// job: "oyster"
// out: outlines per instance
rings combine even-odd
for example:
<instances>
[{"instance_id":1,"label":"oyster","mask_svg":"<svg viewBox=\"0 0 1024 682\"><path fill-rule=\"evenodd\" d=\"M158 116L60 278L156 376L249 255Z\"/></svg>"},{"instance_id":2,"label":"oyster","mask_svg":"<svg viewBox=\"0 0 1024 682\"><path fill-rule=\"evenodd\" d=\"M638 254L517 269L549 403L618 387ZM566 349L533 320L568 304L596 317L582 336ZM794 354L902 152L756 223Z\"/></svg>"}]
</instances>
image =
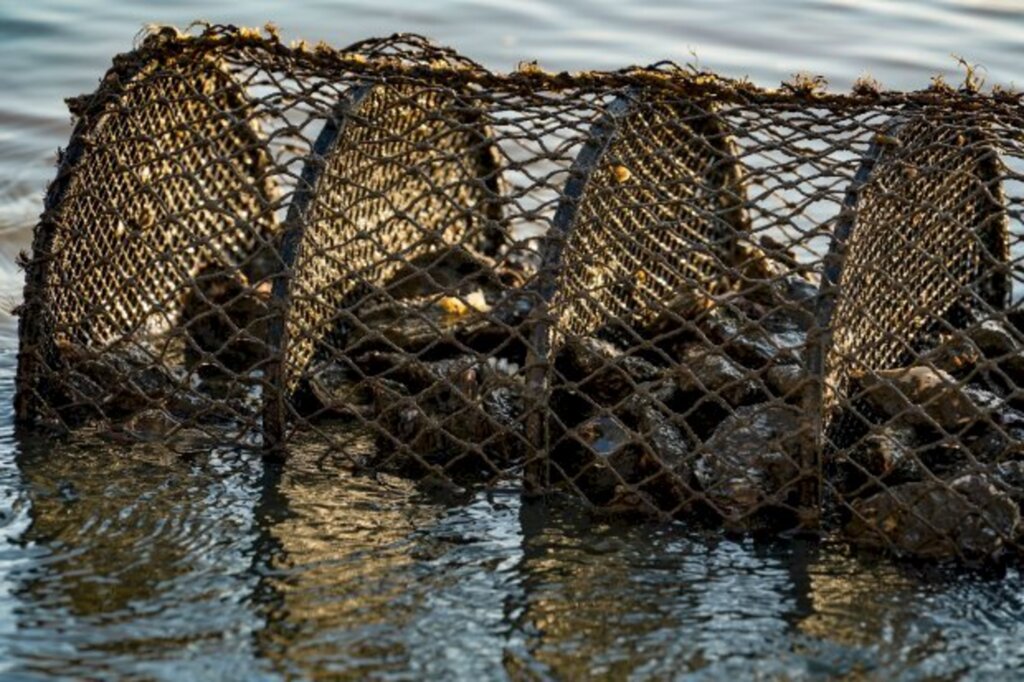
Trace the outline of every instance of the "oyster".
<instances>
[{"instance_id":1,"label":"oyster","mask_svg":"<svg viewBox=\"0 0 1024 682\"><path fill-rule=\"evenodd\" d=\"M684 347L679 362L672 372L679 390L685 393L712 393L721 397L729 404L735 407L764 398L764 393L755 374L721 352L696 344Z\"/></svg>"},{"instance_id":2,"label":"oyster","mask_svg":"<svg viewBox=\"0 0 1024 682\"><path fill-rule=\"evenodd\" d=\"M636 394L614 413L592 417L569 431L554 448L552 460L569 485L607 513L612 510L645 515L670 515L687 509L693 497L690 486L692 457L684 437L670 419L648 398Z\"/></svg>"},{"instance_id":3,"label":"oyster","mask_svg":"<svg viewBox=\"0 0 1024 682\"><path fill-rule=\"evenodd\" d=\"M989 475L970 473L949 482L935 479L902 484L853 503L853 517L846 527L845 536L858 545L891 551L902 556L935 560L960 558L970 560L996 558L1005 547L1018 539L1021 531L1020 512L1017 504Z\"/></svg>"},{"instance_id":4,"label":"oyster","mask_svg":"<svg viewBox=\"0 0 1024 682\"><path fill-rule=\"evenodd\" d=\"M800 411L788 405L768 403L742 407L723 421L702 447L695 469L696 478L708 501L728 525L746 527L767 520L773 524L788 521L785 510L787 498L800 476L799 461L803 439L811 436L803 432Z\"/></svg>"},{"instance_id":5,"label":"oyster","mask_svg":"<svg viewBox=\"0 0 1024 682\"><path fill-rule=\"evenodd\" d=\"M877 490L879 486L890 485L913 480L920 480L924 467L917 453L922 442L915 428L899 423L885 425L871 432L850 448L836 456L831 463L833 470L830 484L846 497L855 497Z\"/></svg>"},{"instance_id":6,"label":"oyster","mask_svg":"<svg viewBox=\"0 0 1024 682\"><path fill-rule=\"evenodd\" d=\"M398 353L372 352L356 361L367 373L366 381L372 396L372 416L381 446L380 464L387 468L416 474L429 470L443 470L454 477L495 476L524 458L526 446L522 416L524 408L518 365L513 362L490 362L470 356L434 361L423 361Z\"/></svg>"},{"instance_id":7,"label":"oyster","mask_svg":"<svg viewBox=\"0 0 1024 682\"><path fill-rule=\"evenodd\" d=\"M874 409L889 418L898 417L906 423L926 427L934 425L954 433L967 424L982 417L982 408L975 403L967 389L946 372L929 366L918 365L909 367L865 372L857 380L865 401Z\"/></svg>"}]
</instances>

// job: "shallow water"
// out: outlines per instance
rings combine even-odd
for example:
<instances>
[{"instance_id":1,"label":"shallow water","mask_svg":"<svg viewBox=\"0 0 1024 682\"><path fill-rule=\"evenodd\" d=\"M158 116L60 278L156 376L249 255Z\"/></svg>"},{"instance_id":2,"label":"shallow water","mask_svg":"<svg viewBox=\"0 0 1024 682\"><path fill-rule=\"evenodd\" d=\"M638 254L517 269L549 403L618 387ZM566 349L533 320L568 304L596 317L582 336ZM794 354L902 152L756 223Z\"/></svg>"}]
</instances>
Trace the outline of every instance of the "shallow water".
<instances>
[{"instance_id":1,"label":"shallow water","mask_svg":"<svg viewBox=\"0 0 1024 682\"><path fill-rule=\"evenodd\" d=\"M550 68L609 68L667 58L692 62L771 85L799 71L825 75L838 88L867 72L889 87L923 87L936 72L958 78L954 53L984 66L990 83L1019 81L1024 50L1024 3L1011 0L910 2L812 0L667 2L523 1L354 2L254 0L236 8L212 10L206 2L38 0L0 4L0 300L0 678L119 677L178 679L240 679L314 677L612 677L932 679L1012 679L1024 666L1024 579L1015 567L997 576L915 569L798 541L766 543L694 536L681 526L609 526L564 510L525 505L513 491L498 491L456 505L424 498L398 481L351 479L331 460L292 460L282 469L266 468L252 452L212 452L181 459L143 446L125 450L70 448L14 439L10 406L16 345L15 320L8 313L21 288L13 257L26 245L55 154L70 132L61 98L91 90L115 53L127 49L142 23L208 20L257 25L275 19L288 38L325 39L336 45L404 29L428 34L491 66L506 69L527 58Z\"/></svg>"}]
</instances>

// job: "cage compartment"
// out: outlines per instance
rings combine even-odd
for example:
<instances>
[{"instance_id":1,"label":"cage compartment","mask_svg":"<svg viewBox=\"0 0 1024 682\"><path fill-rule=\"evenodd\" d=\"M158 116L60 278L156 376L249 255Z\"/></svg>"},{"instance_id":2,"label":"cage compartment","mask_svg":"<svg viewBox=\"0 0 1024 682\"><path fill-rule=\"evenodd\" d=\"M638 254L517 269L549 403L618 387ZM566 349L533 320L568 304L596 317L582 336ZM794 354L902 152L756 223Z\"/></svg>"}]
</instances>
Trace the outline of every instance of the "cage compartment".
<instances>
[{"instance_id":1,"label":"cage compartment","mask_svg":"<svg viewBox=\"0 0 1024 682\"><path fill-rule=\"evenodd\" d=\"M146 59L133 55L114 65L96 94L72 102L78 121L68 148L61 154L58 175L47 194L44 213L35 231L31 258L26 263L25 303L21 312L16 410L18 419L65 430L92 419L109 420L149 411L157 421L163 411L188 419L238 416L227 402L213 402L194 389L196 365L220 366L240 347L265 352L258 327L266 321L258 315L230 325L232 334L210 334L209 330L243 308L271 267L265 249L277 228L272 214L265 210L275 191L267 176L260 129L246 118L248 95L218 60L177 59L173 54Z\"/></svg>"}]
</instances>

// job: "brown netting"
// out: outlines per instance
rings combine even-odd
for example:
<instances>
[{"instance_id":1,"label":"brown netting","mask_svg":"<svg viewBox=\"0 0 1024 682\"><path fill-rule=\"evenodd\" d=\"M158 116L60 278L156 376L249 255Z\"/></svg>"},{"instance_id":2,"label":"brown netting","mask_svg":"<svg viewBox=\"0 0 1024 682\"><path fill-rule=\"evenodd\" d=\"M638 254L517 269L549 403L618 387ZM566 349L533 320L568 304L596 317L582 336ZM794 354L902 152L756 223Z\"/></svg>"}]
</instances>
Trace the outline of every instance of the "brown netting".
<instances>
[{"instance_id":1,"label":"brown netting","mask_svg":"<svg viewBox=\"0 0 1024 682\"><path fill-rule=\"evenodd\" d=\"M289 394L295 391L317 357L339 353L345 343L345 327L359 324L357 319L345 319L350 309L387 282L407 264L454 247L492 256L501 245L498 160L486 130L475 125L472 112L443 90L414 90L397 83L358 86L338 108L339 121L331 118L314 144L314 156L303 175L301 193L292 207L283 247L286 265L296 274L283 280L275 294L286 308L283 326L271 342L283 353L280 383ZM388 290L394 297L405 282L400 281Z\"/></svg>"},{"instance_id":2,"label":"brown netting","mask_svg":"<svg viewBox=\"0 0 1024 682\"><path fill-rule=\"evenodd\" d=\"M1021 475L1017 378L1012 367L1019 355L1017 316L1008 310L1012 298L1010 213L1002 179L1014 177L1003 168L989 121L933 107L902 112L888 133L877 136L849 192L835 234L820 313L824 333L824 441L828 487L849 533L863 545L894 548L910 556L978 558L1017 541Z\"/></svg>"},{"instance_id":3,"label":"brown netting","mask_svg":"<svg viewBox=\"0 0 1024 682\"><path fill-rule=\"evenodd\" d=\"M195 318L223 316L251 285L269 275L276 257L265 249L274 232L273 189L258 122L249 118L247 94L218 60L158 57L114 67L96 94L72 103L79 121L46 199L46 210L35 234L22 318L17 410L19 419L63 426L87 417L110 416L145 407L151 397L189 392L187 376L153 368L181 364L184 355L221 365L221 353L243 341L249 329L225 331L213 338L192 335L190 324ZM103 355L112 348L118 356L111 365Z\"/></svg>"},{"instance_id":4,"label":"brown netting","mask_svg":"<svg viewBox=\"0 0 1024 682\"><path fill-rule=\"evenodd\" d=\"M625 323L650 322L680 293L715 281L733 260L735 236L747 230L739 168L727 129L693 103L643 102L643 92L633 92L612 102L578 157L555 217L554 229L547 235L549 253L544 253L545 265L557 273L551 305L554 328L564 333L588 334L615 318Z\"/></svg>"},{"instance_id":5,"label":"brown netting","mask_svg":"<svg viewBox=\"0 0 1024 682\"><path fill-rule=\"evenodd\" d=\"M843 391L850 374L909 363L925 335L964 324L976 309L1002 310L1008 301L1008 248L1007 221L996 152L971 118L955 113L928 111L910 112L887 133L878 135L848 195L833 244L835 300L835 308L826 324L833 331L826 361L829 400Z\"/></svg>"},{"instance_id":6,"label":"brown netting","mask_svg":"<svg viewBox=\"0 0 1024 682\"><path fill-rule=\"evenodd\" d=\"M343 50L282 43L251 30L211 26L194 36L163 29L117 61L96 95L74 101L79 121L28 256L17 395L18 423L56 428L77 439L151 440L175 451L252 446L278 458L300 449L378 477L409 476L430 490L457 495L480 486L522 485L528 493L567 494L601 515L684 519L694 526L760 533L801 528L917 558L983 560L1021 553L1024 486L1024 325L1021 282L1024 112L1018 95L943 85L912 93L880 92L866 84L847 95L829 94L807 79L769 90L668 64L603 73L550 74L530 64L501 75L413 35L363 41Z\"/></svg>"}]
</instances>

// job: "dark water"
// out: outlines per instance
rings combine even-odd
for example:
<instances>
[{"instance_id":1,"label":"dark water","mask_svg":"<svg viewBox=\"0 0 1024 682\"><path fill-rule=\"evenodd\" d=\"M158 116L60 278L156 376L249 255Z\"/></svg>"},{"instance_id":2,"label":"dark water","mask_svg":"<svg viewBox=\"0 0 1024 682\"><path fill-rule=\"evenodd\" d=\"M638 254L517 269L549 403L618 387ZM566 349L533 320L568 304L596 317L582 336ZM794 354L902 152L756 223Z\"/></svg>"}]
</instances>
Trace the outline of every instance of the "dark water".
<instances>
[{"instance_id":1,"label":"dark water","mask_svg":"<svg viewBox=\"0 0 1024 682\"><path fill-rule=\"evenodd\" d=\"M61 98L92 89L114 53L125 50L143 23L205 19L257 25L275 19L289 38L325 39L339 46L370 35L409 30L429 34L496 68L509 68L526 58L551 68L615 67L672 57L771 85L799 70L826 76L840 88L867 71L890 87L922 87L935 72L956 78L955 53L983 65L990 82L1010 84L1024 73L1024 3L1011 0L915 2L792 0L667 2L588 1L274 2L263 0L213 7L206 1L1 0L0 16L0 679L98 678L189 679L598 677L722 679L1017 679L1024 669L1024 579L1015 567L995 576L903 567L800 541L767 544L693 536L680 526L609 527L564 510L524 505L514 491L499 491L454 505L423 498L401 482L352 479L330 460L293 460L280 470L267 469L253 453L223 451L180 458L153 449L70 448L13 439L10 403L16 342L10 309L21 287L13 256L26 245L55 151L70 133Z\"/></svg>"}]
</instances>

